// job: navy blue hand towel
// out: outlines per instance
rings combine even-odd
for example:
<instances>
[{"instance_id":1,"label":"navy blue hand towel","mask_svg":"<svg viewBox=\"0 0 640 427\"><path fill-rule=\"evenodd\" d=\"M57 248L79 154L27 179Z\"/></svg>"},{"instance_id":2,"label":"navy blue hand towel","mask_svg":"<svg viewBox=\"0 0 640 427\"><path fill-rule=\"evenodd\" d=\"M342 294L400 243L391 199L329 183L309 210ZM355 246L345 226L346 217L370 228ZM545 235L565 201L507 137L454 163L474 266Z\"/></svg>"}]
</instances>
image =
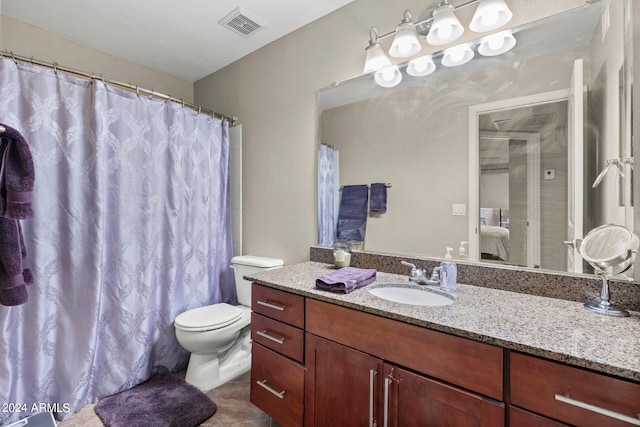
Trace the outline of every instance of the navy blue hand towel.
<instances>
[{"instance_id":1,"label":"navy blue hand towel","mask_svg":"<svg viewBox=\"0 0 640 427\"><path fill-rule=\"evenodd\" d=\"M343 187L338 218L337 229L337 238L340 240L349 240L362 242L365 238L366 226L368 211L368 185L352 185Z\"/></svg>"},{"instance_id":2,"label":"navy blue hand towel","mask_svg":"<svg viewBox=\"0 0 640 427\"><path fill-rule=\"evenodd\" d=\"M366 285L374 281L375 281L377 272L375 269L365 269L350 267L345 267L338 270L319 276L316 280L316 287L328 291L349 293L355 289Z\"/></svg>"},{"instance_id":3,"label":"navy blue hand towel","mask_svg":"<svg viewBox=\"0 0 640 427\"><path fill-rule=\"evenodd\" d=\"M382 183L372 183L371 186L370 199L371 197L370 206L370 210L374 212L385 213L387 208L387 189L386 184Z\"/></svg>"}]
</instances>

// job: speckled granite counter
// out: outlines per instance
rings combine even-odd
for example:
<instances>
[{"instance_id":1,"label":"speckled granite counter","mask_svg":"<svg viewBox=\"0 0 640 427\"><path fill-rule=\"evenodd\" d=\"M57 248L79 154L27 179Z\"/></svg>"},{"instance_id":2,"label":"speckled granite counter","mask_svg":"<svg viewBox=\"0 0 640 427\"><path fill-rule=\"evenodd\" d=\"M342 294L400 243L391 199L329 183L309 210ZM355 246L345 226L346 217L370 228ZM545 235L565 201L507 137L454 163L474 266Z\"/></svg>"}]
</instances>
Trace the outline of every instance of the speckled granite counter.
<instances>
[{"instance_id":1,"label":"speckled granite counter","mask_svg":"<svg viewBox=\"0 0 640 427\"><path fill-rule=\"evenodd\" d=\"M385 284L407 283L407 276L378 272L376 282L345 295L315 289L315 278L333 270L332 265L310 261L244 277L259 284L408 323L525 353L542 357L640 382L640 313L632 312L629 318L617 318L602 316L585 310L581 303L518 293L495 289L459 284L457 292L451 293L457 301L452 305L437 307L426 307L396 303L381 299L369 293L368 289Z\"/></svg>"}]
</instances>

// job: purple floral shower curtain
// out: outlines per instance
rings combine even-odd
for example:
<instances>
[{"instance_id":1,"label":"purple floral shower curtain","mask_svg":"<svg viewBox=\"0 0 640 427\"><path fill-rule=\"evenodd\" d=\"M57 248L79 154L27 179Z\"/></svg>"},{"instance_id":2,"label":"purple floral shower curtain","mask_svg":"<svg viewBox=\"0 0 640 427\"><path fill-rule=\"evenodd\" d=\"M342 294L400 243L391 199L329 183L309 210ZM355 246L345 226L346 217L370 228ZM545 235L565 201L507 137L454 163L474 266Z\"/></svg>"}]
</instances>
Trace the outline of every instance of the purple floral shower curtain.
<instances>
[{"instance_id":1,"label":"purple floral shower curtain","mask_svg":"<svg viewBox=\"0 0 640 427\"><path fill-rule=\"evenodd\" d=\"M0 413L0 425L31 415L34 408L56 410L59 418L66 418L85 404L133 386L149 378L160 366L173 370L185 367L189 355L176 341L172 320L181 312L194 307L222 301L236 303L233 274L230 269L231 245L228 169L228 124L173 103L141 96L93 81L85 81L53 70L4 59L0 61L0 121L20 131L30 146L37 174L33 199L35 218L22 221L25 243L34 278L26 305L0 308L0 402L13 404Z\"/></svg>"}]
</instances>

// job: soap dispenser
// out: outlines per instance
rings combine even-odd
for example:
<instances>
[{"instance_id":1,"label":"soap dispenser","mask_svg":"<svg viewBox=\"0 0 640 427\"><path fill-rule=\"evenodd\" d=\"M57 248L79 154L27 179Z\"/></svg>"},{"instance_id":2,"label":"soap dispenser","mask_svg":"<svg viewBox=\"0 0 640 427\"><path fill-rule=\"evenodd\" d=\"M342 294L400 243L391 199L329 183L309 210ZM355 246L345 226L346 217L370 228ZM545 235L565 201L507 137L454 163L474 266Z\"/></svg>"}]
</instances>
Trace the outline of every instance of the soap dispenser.
<instances>
[{"instance_id":1,"label":"soap dispenser","mask_svg":"<svg viewBox=\"0 0 640 427\"><path fill-rule=\"evenodd\" d=\"M460 246L458 250L458 255L461 260L466 260L469 258L465 245L469 242L465 241L460 241Z\"/></svg>"},{"instance_id":2,"label":"soap dispenser","mask_svg":"<svg viewBox=\"0 0 640 427\"><path fill-rule=\"evenodd\" d=\"M445 260L451 260L453 259L451 253L453 250L454 249L450 247L446 247L446 251L447 251L444 257Z\"/></svg>"},{"instance_id":3,"label":"soap dispenser","mask_svg":"<svg viewBox=\"0 0 640 427\"><path fill-rule=\"evenodd\" d=\"M457 267L455 263L450 261L443 261L440 265L440 282L439 284L441 288L446 291L456 291L457 287Z\"/></svg>"}]
</instances>

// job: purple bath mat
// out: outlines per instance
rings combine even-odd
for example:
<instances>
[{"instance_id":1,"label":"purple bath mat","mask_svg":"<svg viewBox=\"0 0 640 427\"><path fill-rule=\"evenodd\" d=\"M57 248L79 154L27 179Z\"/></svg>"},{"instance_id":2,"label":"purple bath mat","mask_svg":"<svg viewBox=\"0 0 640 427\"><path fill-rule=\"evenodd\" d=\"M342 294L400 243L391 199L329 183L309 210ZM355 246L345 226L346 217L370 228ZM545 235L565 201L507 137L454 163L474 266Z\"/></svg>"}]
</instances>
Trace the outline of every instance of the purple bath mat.
<instances>
[{"instance_id":1,"label":"purple bath mat","mask_svg":"<svg viewBox=\"0 0 640 427\"><path fill-rule=\"evenodd\" d=\"M107 427L196 427L213 415L218 408L206 395L179 376L174 374L161 374L153 377L146 382L126 391L104 398L95 405L95 412Z\"/></svg>"}]
</instances>

